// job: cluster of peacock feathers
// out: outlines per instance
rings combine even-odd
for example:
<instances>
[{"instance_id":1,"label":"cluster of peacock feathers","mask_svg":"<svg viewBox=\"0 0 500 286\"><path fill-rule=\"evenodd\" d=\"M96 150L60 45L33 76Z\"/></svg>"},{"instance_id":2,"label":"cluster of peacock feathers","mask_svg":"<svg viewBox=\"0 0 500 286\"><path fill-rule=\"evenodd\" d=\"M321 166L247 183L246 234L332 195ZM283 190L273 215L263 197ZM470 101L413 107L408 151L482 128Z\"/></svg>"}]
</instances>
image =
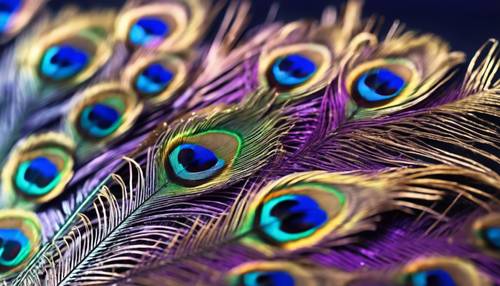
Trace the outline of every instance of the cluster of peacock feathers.
<instances>
[{"instance_id":1,"label":"cluster of peacock feathers","mask_svg":"<svg viewBox=\"0 0 500 286\"><path fill-rule=\"evenodd\" d=\"M163 0L131 0L119 9L82 11L74 6L51 12L44 0L0 0L0 162L2 166L0 192L0 285L154 285L302 286L307 285L371 286L500 286L500 110L499 49L497 40L488 40L466 64L463 52L451 51L447 43L438 36L407 31L398 21L382 34L380 18L361 18L361 1L351 0L340 10L326 8L321 19L284 23L276 21L277 6L270 10L267 22L250 28L251 1Z\"/></svg>"}]
</instances>

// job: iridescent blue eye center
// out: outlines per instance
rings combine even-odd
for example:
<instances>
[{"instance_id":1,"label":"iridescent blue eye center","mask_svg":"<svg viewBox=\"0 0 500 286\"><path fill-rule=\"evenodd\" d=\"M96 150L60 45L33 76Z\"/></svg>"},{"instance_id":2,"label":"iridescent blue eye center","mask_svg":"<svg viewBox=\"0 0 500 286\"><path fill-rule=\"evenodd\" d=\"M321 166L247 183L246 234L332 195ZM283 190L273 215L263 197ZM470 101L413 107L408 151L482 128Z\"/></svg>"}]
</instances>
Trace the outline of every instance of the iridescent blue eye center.
<instances>
[{"instance_id":1,"label":"iridescent blue eye center","mask_svg":"<svg viewBox=\"0 0 500 286\"><path fill-rule=\"evenodd\" d=\"M60 176L60 172L57 165L50 159L44 156L40 156L20 163L16 171L14 179L17 190L27 195L41 196L46 194L52 190L57 185L61 178Z\"/></svg>"},{"instance_id":2,"label":"iridescent blue eye center","mask_svg":"<svg viewBox=\"0 0 500 286\"><path fill-rule=\"evenodd\" d=\"M431 270L423 271L415 273L410 276L410 280L411 286L457 286L451 275L447 271L438 269Z\"/></svg>"},{"instance_id":3,"label":"iridescent blue eye center","mask_svg":"<svg viewBox=\"0 0 500 286\"><path fill-rule=\"evenodd\" d=\"M271 215L281 220L281 230L287 233L301 233L322 225L327 219L327 215L319 206L317 202L306 196L301 195L297 195L292 199L284 200L275 205L271 211Z\"/></svg>"},{"instance_id":4,"label":"iridescent blue eye center","mask_svg":"<svg viewBox=\"0 0 500 286\"><path fill-rule=\"evenodd\" d=\"M200 145L186 144L183 149L179 152L178 159L180 163L184 166L187 171L192 172L199 172L204 171L212 167L216 164L218 160L215 154L210 150Z\"/></svg>"},{"instance_id":5,"label":"iridescent blue eye center","mask_svg":"<svg viewBox=\"0 0 500 286\"><path fill-rule=\"evenodd\" d=\"M61 44L50 47L43 55L40 67L40 71L43 76L52 80L63 80L68 79L76 75L84 69L88 64L90 60L89 54L85 51L75 46L68 44Z\"/></svg>"},{"instance_id":6,"label":"iridescent blue eye center","mask_svg":"<svg viewBox=\"0 0 500 286\"><path fill-rule=\"evenodd\" d=\"M29 253L29 241L22 231L15 229L0 229L0 266L9 267L13 267L19 264L26 258Z\"/></svg>"},{"instance_id":7,"label":"iridescent blue eye center","mask_svg":"<svg viewBox=\"0 0 500 286\"><path fill-rule=\"evenodd\" d=\"M362 100L370 102L377 102L387 100L396 96L399 95L406 85L405 80L400 76L391 70L384 68L378 68L369 71L360 76L356 84L356 93Z\"/></svg>"},{"instance_id":8,"label":"iridescent blue eye center","mask_svg":"<svg viewBox=\"0 0 500 286\"><path fill-rule=\"evenodd\" d=\"M20 9L22 5L22 1L20 0L0 0L0 32L4 32L7 29L10 22L14 14Z\"/></svg>"},{"instance_id":9,"label":"iridescent blue eye center","mask_svg":"<svg viewBox=\"0 0 500 286\"><path fill-rule=\"evenodd\" d=\"M166 38L168 34L170 29L167 23L163 19L156 17L143 17L138 20L131 28L129 34L129 41L133 44L139 46L145 46L154 45L159 43Z\"/></svg>"},{"instance_id":10,"label":"iridescent blue eye center","mask_svg":"<svg viewBox=\"0 0 500 286\"><path fill-rule=\"evenodd\" d=\"M262 206L260 217L258 223L260 228L264 235L274 241L283 242L300 239L313 233L318 228L325 224L328 219L328 215L315 200L305 195L295 195L285 195L271 199Z\"/></svg>"},{"instance_id":11,"label":"iridescent blue eye center","mask_svg":"<svg viewBox=\"0 0 500 286\"><path fill-rule=\"evenodd\" d=\"M283 271L271 271L267 272L261 271L255 271L242 275L241 282L242 286L294 286L295 284L294 278L288 273Z\"/></svg>"},{"instance_id":12,"label":"iridescent blue eye center","mask_svg":"<svg viewBox=\"0 0 500 286\"><path fill-rule=\"evenodd\" d=\"M498 250L500 250L500 227L488 227L482 231L483 237L489 247Z\"/></svg>"},{"instance_id":13,"label":"iridescent blue eye center","mask_svg":"<svg viewBox=\"0 0 500 286\"><path fill-rule=\"evenodd\" d=\"M290 88L301 84L307 81L313 76L317 69L315 62L305 56L298 54L291 54L277 59L273 65L271 71L271 80L279 86L286 88Z\"/></svg>"},{"instance_id":14,"label":"iridescent blue eye center","mask_svg":"<svg viewBox=\"0 0 500 286\"><path fill-rule=\"evenodd\" d=\"M121 122L121 113L116 109L112 106L102 103L96 103L91 105L84 108L81 114L80 120L80 124L84 131L90 135L99 138L104 137L109 135L118 128Z\"/></svg>"},{"instance_id":15,"label":"iridescent blue eye center","mask_svg":"<svg viewBox=\"0 0 500 286\"><path fill-rule=\"evenodd\" d=\"M30 182L36 185L41 188L45 187L51 183L57 176L59 172L57 166L53 162L48 159L44 157L38 157L30 161L29 166L24 175L25 180Z\"/></svg>"},{"instance_id":16,"label":"iridescent blue eye center","mask_svg":"<svg viewBox=\"0 0 500 286\"><path fill-rule=\"evenodd\" d=\"M21 249L21 244L16 240L9 240L9 239L4 241L1 237L0 239L0 248L2 251L2 256L1 254L2 259L9 261L14 259L19 253ZM15 236L20 235L22 235L22 233L16 230L13 230L20 234L16 234Z\"/></svg>"},{"instance_id":17,"label":"iridescent blue eye center","mask_svg":"<svg viewBox=\"0 0 500 286\"><path fill-rule=\"evenodd\" d=\"M217 155L211 150L201 145L196 144L184 143L173 149L168 158L167 171L169 171L171 179L183 185L188 186L196 185L199 182L209 179L220 172L225 165L225 161L217 157Z\"/></svg>"},{"instance_id":18,"label":"iridescent blue eye center","mask_svg":"<svg viewBox=\"0 0 500 286\"><path fill-rule=\"evenodd\" d=\"M107 105L98 103L92 106L90 110L89 116L89 120L101 129L105 129L110 128L113 124L117 122L120 116L119 112L113 108Z\"/></svg>"},{"instance_id":19,"label":"iridescent blue eye center","mask_svg":"<svg viewBox=\"0 0 500 286\"><path fill-rule=\"evenodd\" d=\"M137 78L135 85L136 90L143 94L152 95L157 94L161 92L169 85L172 80L174 76L173 72L167 69L162 65L158 63L153 63L143 70Z\"/></svg>"}]
</instances>

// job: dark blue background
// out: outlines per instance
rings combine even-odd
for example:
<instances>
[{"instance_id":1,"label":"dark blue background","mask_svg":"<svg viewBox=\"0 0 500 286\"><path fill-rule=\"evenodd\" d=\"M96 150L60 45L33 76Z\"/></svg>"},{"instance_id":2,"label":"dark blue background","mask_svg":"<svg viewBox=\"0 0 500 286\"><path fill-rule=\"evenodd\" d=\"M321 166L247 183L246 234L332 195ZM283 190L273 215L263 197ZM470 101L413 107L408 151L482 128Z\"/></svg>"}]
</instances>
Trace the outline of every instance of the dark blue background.
<instances>
[{"instance_id":1,"label":"dark blue background","mask_svg":"<svg viewBox=\"0 0 500 286\"><path fill-rule=\"evenodd\" d=\"M398 19L407 24L408 28L423 32L432 32L441 36L452 44L453 49L465 51L470 55L489 38L495 38L500 39L500 0L377 0L365 0L364 16L368 16L374 14L383 15L387 27L393 20ZM323 8L328 5L341 6L346 1L340 0L279 0L275 1L267 0L253 0L254 5L253 14L253 21L257 23L262 22L265 18L272 2L280 3L280 11L277 19L286 20L293 20L303 17L312 18L319 17ZM126 0L52 0L52 5L57 8L64 4L77 3L85 7L118 5L124 4Z\"/></svg>"}]
</instances>

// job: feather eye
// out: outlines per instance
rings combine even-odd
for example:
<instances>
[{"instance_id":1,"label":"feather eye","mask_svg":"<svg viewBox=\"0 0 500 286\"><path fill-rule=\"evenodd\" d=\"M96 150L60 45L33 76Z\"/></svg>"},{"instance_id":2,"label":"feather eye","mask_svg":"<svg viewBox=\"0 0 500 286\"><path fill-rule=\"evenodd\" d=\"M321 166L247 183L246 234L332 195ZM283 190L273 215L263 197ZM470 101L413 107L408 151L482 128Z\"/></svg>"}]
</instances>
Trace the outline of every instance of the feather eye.
<instances>
[{"instance_id":1,"label":"feather eye","mask_svg":"<svg viewBox=\"0 0 500 286\"><path fill-rule=\"evenodd\" d=\"M248 234L242 238L242 243L249 247L254 248L264 253L274 254L276 252L294 251L322 243L326 245L336 245L343 238L374 227L370 218L377 214L390 210L398 208L399 201L392 199L410 196L422 197L414 192L403 193L398 185L390 181L389 177L372 178L360 176L353 176L317 171L289 175L269 184L263 188L255 195L250 196L239 232ZM432 199L427 196L422 199Z\"/></svg>"},{"instance_id":2,"label":"feather eye","mask_svg":"<svg viewBox=\"0 0 500 286\"><path fill-rule=\"evenodd\" d=\"M243 105L234 107L220 113L192 117L186 121L182 120L173 124L174 128L168 132L161 138L158 162L159 169L158 184L161 185L165 182L173 182L167 187L167 191L176 192L197 192L215 186L226 183L231 179L235 180L251 170L259 169L268 159L263 156L270 156L280 149L278 138L285 134L290 127L290 122L284 119L279 111L271 112L264 117L269 108L268 102L273 95L263 92L252 95L250 101ZM276 126L278 122L282 123L280 127Z\"/></svg>"},{"instance_id":3,"label":"feather eye","mask_svg":"<svg viewBox=\"0 0 500 286\"><path fill-rule=\"evenodd\" d=\"M325 234L329 233L337 216L343 217L341 213L346 202L346 196L338 189L328 184L314 183L306 183L302 184L297 184L281 189L275 191L262 199L259 204L255 209L255 217L253 221L254 227L258 229L259 235L262 239L269 242L269 243L285 247L294 243L310 237L314 234L322 232Z\"/></svg>"},{"instance_id":4,"label":"feather eye","mask_svg":"<svg viewBox=\"0 0 500 286\"><path fill-rule=\"evenodd\" d=\"M300 95L311 93L323 87L327 81L325 80L331 72L331 68L333 57L331 51L325 46L320 44L306 43L296 44L276 48L262 54L259 60L259 72L261 84L263 86L276 89L280 94L280 98L285 99L296 97Z\"/></svg>"},{"instance_id":5,"label":"feather eye","mask_svg":"<svg viewBox=\"0 0 500 286\"><path fill-rule=\"evenodd\" d=\"M74 156L74 152L75 146L71 139L60 133L51 132L38 135L33 135L21 141L11 153L2 171L3 197L4 201L11 202L20 197L28 201L39 203L43 203L49 201L59 195L73 176Z\"/></svg>"},{"instance_id":6,"label":"feather eye","mask_svg":"<svg viewBox=\"0 0 500 286\"><path fill-rule=\"evenodd\" d=\"M485 252L496 257L500 257L500 213L492 213L476 220L472 226L473 230L475 244Z\"/></svg>"},{"instance_id":7,"label":"feather eye","mask_svg":"<svg viewBox=\"0 0 500 286\"><path fill-rule=\"evenodd\" d=\"M128 44L131 48L136 49L141 47L150 48L156 48L162 51L179 51L190 47L193 43L199 39L206 26L208 6L206 1L200 1L188 0L184 1L176 0L171 1L158 1L138 6L132 5L121 14L116 23L117 38L122 41Z\"/></svg>"},{"instance_id":8,"label":"feather eye","mask_svg":"<svg viewBox=\"0 0 500 286\"><path fill-rule=\"evenodd\" d=\"M349 112L354 113L354 118L372 117L405 109L425 99L448 79L457 65L463 62L464 54L457 52L450 52L447 44L437 37L429 35L417 36L411 33L406 33L397 38L387 40L379 44L362 49L359 55L351 60L346 67L344 86L347 93L350 98Z\"/></svg>"},{"instance_id":9,"label":"feather eye","mask_svg":"<svg viewBox=\"0 0 500 286\"><path fill-rule=\"evenodd\" d=\"M43 0L0 0L0 43L7 41L20 32L29 22L33 18L35 14L41 7L45 1Z\"/></svg>"},{"instance_id":10,"label":"feather eye","mask_svg":"<svg viewBox=\"0 0 500 286\"><path fill-rule=\"evenodd\" d=\"M104 144L126 132L135 121L142 109L142 105L134 93L123 87L118 83L102 83L91 87L85 90L81 96L74 102L68 115L67 126L73 136L77 142L83 141L91 144Z\"/></svg>"},{"instance_id":11,"label":"feather eye","mask_svg":"<svg viewBox=\"0 0 500 286\"><path fill-rule=\"evenodd\" d=\"M432 257L428 258L424 258L408 263L397 276L402 285L415 286L482 286L491 285L485 276L479 272L473 264L465 260L453 257Z\"/></svg>"},{"instance_id":12,"label":"feather eye","mask_svg":"<svg viewBox=\"0 0 500 286\"><path fill-rule=\"evenodd\" d=\"M41 242L41 226L37 217L32 213L20 210L15 210L5 209L0 211L0 279L7 279L20 271L27 262L37 251Z\"/></svg>"},{"instance_id":13,"label":"feather eye","mask_svg":"<svg viewBox=\"0 0 500 286\"><path fill-rule=\"evenodd\" d=\"M112 48L108 39L113 17L112 13L98 13L71 19L71 25L57 26L42 35L33 48L28 48L28 62L40 79L47 84L54 84L60 86L74 86L86 80L96 73L98 69L104 65L110 57L112 52Z\"/></svg>"},{"instance_id":14,"label":"feather eye","mask_svg":"<svg viewBox=\"0 0 500 286\"><path fill-rule=\"evenodd\" d=\"M125 69L123 80L125 84L135 91L139 96L152 104L159 104L171 100L173 95L184 82L187 75L187 67L183 60L173 55L154 55L145 57L140 56Z\"/></svg>"},{"instance_id":15,"label":"feather eye","mask_svg":"<svg viewBox=\"0 0 500 286\"><path fill-rule=\"evenodd\" d=\"M397 101L404 101L406 96L413 91L421 80L420 76L411 61L399 58L378 60L361 65L351 72L347 80L347 88L351 96L360 107L374 108L390 104L397 104Z\"/></svg>"},{"instance_id":16,"label":"feather eye","mask_svg":"<svg viewBox=\"0 0 500 286\"><path fill-rule=\"evenodd\" d=\"M242 145L242 138L236 133L230 131L218 130L210 130L190 136L186 136L169 142L164 155L164 165L169 179L173 182L186 187L192 187L202 185L224 172L230 170L240 152Z\"/></svg>"},{"instance_id":17,"label":"feather eye","mask_svg":"<svg viewBox=\"0 0 500 286\"><path fill-rule=\"evenodd\" d=\"M320 285L318 281L316 281L312 273L292 263L281 261L257 261L243 264L230 270L226 276L226 281L228 286L284 286L305 285L309 286Z\"/></svg>"}]
</instances>

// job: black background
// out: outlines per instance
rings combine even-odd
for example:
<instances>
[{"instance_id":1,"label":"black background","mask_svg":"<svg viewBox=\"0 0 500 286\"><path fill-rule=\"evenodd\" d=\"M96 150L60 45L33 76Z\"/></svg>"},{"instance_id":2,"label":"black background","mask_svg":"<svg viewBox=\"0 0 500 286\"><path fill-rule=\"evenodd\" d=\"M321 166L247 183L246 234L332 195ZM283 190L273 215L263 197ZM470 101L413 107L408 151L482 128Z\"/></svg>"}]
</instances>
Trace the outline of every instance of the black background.
<instances>
[{"instance_id":1,"label":"black background","mask_svg":"<svg viewBox=\"0 0 500 286\"><path fill-rule=\"evenodd\" d=\"M432 32L441 36L450 43L453 49L465 51L470 55L489 38L495 38L500 39L500 0L374 0L365 0L364 16L376 14L384 17L387 27L393 20L398 19L407 24L407 27L422 32ZM279 0L275 1L267 0L253 0L253 22L258 23L264 20L271 4L275 2L280 4L279 20L293 20L301 18L318 18L325 6L330 5L339 6L346 2L342 0ZM51 5L56 8L66 4L78 4L85 8L100 6L116 6L124 4L126 0L52 0Z\"/></svg>"}]
</instances>

